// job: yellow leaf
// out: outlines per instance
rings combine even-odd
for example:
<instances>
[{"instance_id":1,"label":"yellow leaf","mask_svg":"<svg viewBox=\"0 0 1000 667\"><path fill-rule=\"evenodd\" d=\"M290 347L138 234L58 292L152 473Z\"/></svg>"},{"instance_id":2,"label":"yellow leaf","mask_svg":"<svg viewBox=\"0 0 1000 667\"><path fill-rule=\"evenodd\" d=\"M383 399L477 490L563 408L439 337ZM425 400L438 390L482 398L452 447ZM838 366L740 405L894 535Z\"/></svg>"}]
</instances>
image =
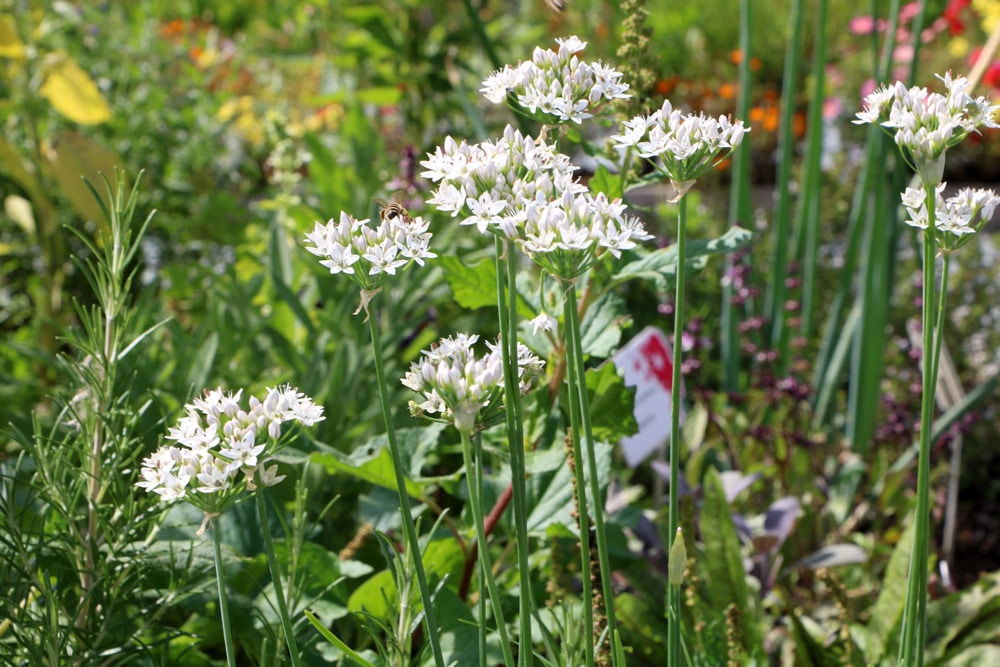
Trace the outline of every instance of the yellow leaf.
<instances>
[{"instance_id":1,"label":"yellow leaf","mask_svg":"<svg viewBox=\"0 0 1000 667\"><path fill-rule=\"evenodd\" d=\"M17 60L21 60L25 58L25 49L16 30L11 17L7 15L0 15L0 56Z\"/></svg>"},{"instance_id":2,"label":"yellow leaf","mask_svg":"<svg viewBox=\"0 0 1000 667\"><path fill-rule=\"evenodd\" d=\"M100 206L90 189L81 177L85 177L99 193L104 193L100 174L111 179L115 165L120 167L121 161L117 155L104 146L80 133L67 131L58 133L53 139L52 148L47 154L53 176L69 200L75 212L83 218L100 224L104 224L104 216Z\"/></svg>"},{"instance_id":3,"label":"yellow leaf","mask_svg":"<svg viewBox=\"0 0 1000 667\"><path fill-rule=\"evenodd\" d=\"M6 214L27 233L34 238L36 231L35 222L31 204L28 200L17 195L8 195L4 200L4 209Z\"/></svg>"},{"instance_id":4,"label":"yellow leaf","mask_svg":"<svg viewBox=\"0 0 1000 667\"><path fill-rule=\"evenodd\" d=\"M49 61L44 82L39 91L60 114L77 123L87 125L107 122L111 117L111 110L92 79L74 60L64 56L59 56Z\"/></svg>"}]
</instances>

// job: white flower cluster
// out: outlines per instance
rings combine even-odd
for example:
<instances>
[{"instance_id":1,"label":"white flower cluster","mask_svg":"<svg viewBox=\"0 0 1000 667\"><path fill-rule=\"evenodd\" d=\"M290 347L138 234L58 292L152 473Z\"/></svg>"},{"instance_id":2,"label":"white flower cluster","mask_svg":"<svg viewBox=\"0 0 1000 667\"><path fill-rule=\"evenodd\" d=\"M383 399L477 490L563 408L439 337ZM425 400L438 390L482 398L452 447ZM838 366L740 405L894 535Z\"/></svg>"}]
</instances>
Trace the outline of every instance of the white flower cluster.
<instances>
[{"instance_id":1,"label":"white flower cluster","mask_svg":"<svg viewBox=\"0 0 1000 667\"><path fill-rule=\"evenodd\" d=\"M586 47L586 43L573 36L565 39L556 39L559 48L555 51L535 47L531 61L520 62L516 67L506 66L486 79L480 91L493 103L502 103L510 97L530 116L543 123L551 124L570 121L580 124L584 120L592 117L594 108L608 100L629 98L628 85L621 82L623 74L599 62L591 63L580 61L577 55Z\"/></svg>"},{"instance_id":2,"label":"white flower cluster","mask_svg":"<svg viewBox=\"0 0 1000 667\"><path fill-rule=\"evenodd\" d=\"M660 109L647 116L639 115L624 123L625 132L611 138L617 146L637 149L638 155L644 158L660 160L657 166L676 184L683 184L695 180L728 156L742 141L749 129L739 120L733 121L725 116L714 118L698 114L683 114L679 109L674 109L668 99Z\"/></svg>"},{"instance_id":3,"label":"white flower cluster","mask_svg":"<svg viewBox=\"0 0 1000 667\"><path fill-rule=\"evenodd\" d=\"M637 242L652 238L637 217L625 215L626 206L618 199L609 201L604 194L593 195L588 192L575 194L566 190L562 196L554 199L530 201L524 209L522 231L517 243L534 262L553 275L565 279L571 279L580 276L593 265L599 249L604 248L618 258L622 250L635 247Z\"/></svg>"},{"instance_id":4,"label":"white flower cluster","mask_svg":"<svg viewBox=\"0 0 1000 667\"><path fill-rule=\"evenodd\" d=\"M954 251L967 241L967 237L975 234L991 219L997 207L1000 203L1000 199L993 190L964 188L948 199L943 198L944 182L935 187L935 229L948 232L953 236L937 236L937 243L944 251ZM917 228L928 229L927 197L924 189L909 187L901 196L903 204L909 215L906 223Z\"/></svg>"},{"instance_id":5,"label":"white flower cluster","mask_svg":"<svg viewBox=\"0 0 1000 667\"><path fill-rule=\"evenodd\" d=\"M269 389L263 401L251 396L248 411L239 406L242 389L234 393L225 393L220 389L209 391L185 407L187 413L168 432L166 439L177 443L159 449L142 462L141 479L136 486L158 495L165 501L184 499L207 512L221 512L245 488L254 490L256 480L267 486L280 482L285 477L276 475L277 465L267 466L277 447L283 424L292 421L308 427L323 419L322 408L295 388L286 385Z\"/></svg>"},{"instance_id":6,"label":"white flower cluster","mask_svg":"<svg viewBox=\"0 0 1000 667\"><path fill-rule=\"evenodd\" d=\"M967 91L971 83L964 77L953 78L949 73L939 77L947 89L947 94L931 93L924 87L907 87L898 81L888 86L882 86L866 97L864 109L857 114L856 124L876 124L895 132L894 141L904 151L903 156L912 161L910 166L922 176L930 169L930 182L937 184L941 179L940 174L943 170L943 162L938 163L947 149L960 143L970 132L978 132L980 127L1000 127L993 118L1000 106L992 105L987 97L971 97Z\"/></svg>"},{"instance_id":7,"label":"white flower cluster","mask_svg":"<svg viewBox=\"0 0 1000 667\"><path fill-rule=\"evenodd\" d=\"M324 258L320 263L328 268L332 274L343 273L349 275L365 289L374 289L385 275L394 275L397 270L413 262L423 265L425 259L437 257L429 248L431 234L428 230L429 224L420 217L411 218L407 215L385 215L377 226L372 226L369 219L358 220L343 211L338 222L331 219L324 225L317 221L312 232L306 234L307 250L313 254Z\"/></svg>"},{"instance_id":8,"label":"white flower cluster","mask_svg":"<svg viewBox=\"0 0 1000 667\"><path fill-rule=\"evenodd\" d=\"M426 400L422 403L411 402L411 411L416 415L429 415L438 414L461 431L470 432L500 412L504 384L502 352L499 346L487 342L488 353L480 358L476 358L473 347L478 340L477 335L459 334L452 338L444 338L429 350L424 350L422 358L413 363L402 381L403 385L424 396ZM526 347L519 343L517 365L521 394L529 392L535 378L541 373L544 363Z\"/></svg>"},{"instance_id":9,"label":"white flower cluster","mask_svg":"<svg viewBox=\"0 0 1000 667\"><path fill-rule=\"evenodd\" d=\"M568 156L559 153L553 146L526 136L508 124L501 139L495 142L487 141L472 145L465 142L458 143L450 137L421 163L426 169L421 175L439 184L428 203L455 216L466 214L460 224L476 225L480 232L502 233L509 238L517 238L518 213L527 202L557 196L565 191L583 192L587 189L573 179L574 168Z\"/></svg>"}]
</instances>

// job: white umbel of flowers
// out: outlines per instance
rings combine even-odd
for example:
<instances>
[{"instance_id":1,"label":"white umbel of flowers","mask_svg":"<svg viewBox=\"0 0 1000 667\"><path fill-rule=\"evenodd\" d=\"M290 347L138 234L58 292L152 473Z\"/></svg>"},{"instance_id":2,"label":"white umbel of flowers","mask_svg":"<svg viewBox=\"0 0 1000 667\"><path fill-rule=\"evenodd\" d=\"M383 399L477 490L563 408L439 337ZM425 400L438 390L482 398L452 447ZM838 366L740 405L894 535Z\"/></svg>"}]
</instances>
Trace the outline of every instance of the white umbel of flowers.
<instances>
[{"instance_id":1,"label":"white umbel of flowers","mask_svg":"<svg viewBox=\"0 0 1000 667\"><path fill-rule=\"evenodd\" d=\"M451 423L461 431L470 432L501 409L504 383L502 349L487 341L487 354L477 358L473 348L478 339L477 335L459 334L452 338L443 338L429 350L423 351L422 358L412 363L410 369L401 381L403 385L424 396L423 403L410 402L411 412L418 417L440 415L441 420ZM534 380L540 373L545 363L519 342L517 363L520 390L523 394L530 390Z\"/></svg>"},{"instance_id":2,"label":"white umbel of flowers","mask_svg":"<svg viewBox=\"0 0 1000 667\"><path fill-rule=\"evenodd\" d=\"M935 230L949 233L937 236L936 242L946 253L956 250L967 242L967 237L975 234L982 229L991 218L1000 202L1000 198L990 189L962 188L953 196L944 199L943 192L946 184L942 183L935 187ZM905 221L908 225L926 230L928 225L927 197L923 187L916 188L908 187L900 196L909 216Z\"/></svg>"},{"instance_id":3,"label":"white umbel of flowers","mask_svg":"<svg viewBox=\"0 0 1000 667\"><path fill-rule=\"evenodd\" d=\"M555 51L536 47L530 61L524 61L513 67L507 65L484 80L480 92L493 103L503 103L510 98L528 115L542 123L554 124L565 122L580 124L583 120L593 117L596 107L609 100L629 98L629 86L621 81L623 74L600 62L582 62L577 55L584 50L587 44L574 36L556 39L558 47Z\"/></svg>"},{"instance_id":4,"label":"white umbel of flowers","mask_svg":"<svg viewBox=\"0 0 1000 667\"><path fill-rule=\"evenodd\" d=\"M322 407L288 384L268 389L263 401L251 396L247 410L240 406L242 391L224 392L220 389L209 391L185 407L185 416L169 429L166 439L177 444L164 446L143 460L138 487L160 496L163 501L186 500L207 512L220 512L242 489L255 489L255 478L265 485L275 485L285 477L276 475L277 465L267 465L277 450L284 424L291 422L311 426L324 419Z\"/></svg>"},{"instance_id":5,"label":"white umbel of flowers","mask_svg":"<svg viewBox=\"0 0 1000 667\"><path fill-rule=\"evenodd\" d=\"M412 218L400 215L383 217L378 225L371 225L369 219L357 219L342 211L339 220L330 220L325 224L315 223L313 231L305 235L308 252L323 258L320 263L329 269L331 274L343 273L349 276L366 289L374 289L385 275L394 275L396 271L414 262L423 265L425 259L437 257L429 248L431 234L428 230L429 224L420 217Z\"/></svg>"},{"instance_id":6,"label":"white umbel of flowers","mask_svg":"<svg viewBox=\"0 0 1000 667\"><path fill-rule=\"evenodd\" d=\"M724 159L740 144L749 129L739 120L732 121L728 116L711 117L700 114L686 114L674 108L668 99L659 109L648 115L640 115L624 122L624 132L611 138L618 147L635 149L640 157L654 160L654 164L675 184L683 184L697 179Z\"/></svg>"},{"instance_id":7,"label":"white umbel of flowers","mask_svg":"<svg viewBox=\"0 0 1000 667\"><path fill-rule=\"evenodd\" d=\"M962 141L968 134L979 131L981 127L998 127L995 116L1000 106L992 104L987 97L973 97L967 93L971 83L964 77L953 78L949 72L939 78L947 89L947 94L929 92L927 88L916 86L908 88L901 82L879 87L865 98L863 110L856 114L855 124L876 124L892 134L903 155L925 184L938 184L942 181L945 152Z\"/></svg>"}]
</instances>

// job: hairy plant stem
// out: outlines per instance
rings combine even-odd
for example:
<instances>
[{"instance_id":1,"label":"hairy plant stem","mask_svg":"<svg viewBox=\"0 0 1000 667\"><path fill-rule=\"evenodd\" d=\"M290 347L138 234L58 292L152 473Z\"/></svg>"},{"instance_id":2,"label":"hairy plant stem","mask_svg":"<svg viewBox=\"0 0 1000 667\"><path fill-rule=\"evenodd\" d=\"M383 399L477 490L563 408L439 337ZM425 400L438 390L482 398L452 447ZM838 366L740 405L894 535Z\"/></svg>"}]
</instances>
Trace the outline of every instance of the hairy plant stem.
<instances>
[{"instance_id":1,"label":"hairy plant stem","mask_svg":"<svg viewBox=\"0 0 1000 667\"><path fill-rule=\"evenodd\" d=\"M575 287L572 281L566 281L568 285L565 290L564 301L564 323L566 344L567 371L572 451L574 459L572 467L574 473L581 557L581 581L583 592L584 631L587 638L585 657L587 667L593 667L595 663L595 630L591 573L590 526L581 442L581 414L582 404L578 397L578 388L581 383L578 375L579 367L576 362L575 328L572 324L575 320L575 312L576 304ZM599 495L594 495L595 513Z\"/></svg>"},{"instance_id":2,"label":"hairy plant stem","mask_svg":"<svg viewBox=\"0 0 1000 667\"><path fill-rule=\"evenodd\" d=\"M669 446L669 460L670 472L667 535L673 540L679 526L679 464L680 454L681 362L684 319L685 259L687 205L686 196L682 196L678 202L677 259L674 312L671 395L671 426ZM667 597L669 618L667 644L667 664L673 667L681 665L681 587L672 585L668 587Z\"/></svg>"},{"instance_id":3,"label":"hairy plant stem","mask_svg":"<svg viewBox=\"0 0 1000 667\"><path fill-rule=\"evenodd\" d=\"M506 667L514 667L515 664L501 604L500 592L493 575L491 559L488 550L482 506L482 465L480 435L476 435L477 443L474 457L472 443L468 432L461 431L462 450L469 493L469 501L476 533L478 548L478 558L483 579L486 585L497 626ZM480 584L479 596L483 597L483 588ZM485 626L485 615L480 620L481 625Z\"/></svg>"},{"instance_id":4,"label":"hairy plant stem","mask_svg":"<svg viewBox=\"0 0 1000 667\"><path fill-rule=\"evenodd\" d=\"M923 362L921 408L914 538L911 554L906 598L904 606L899 661L904 667L922 667L926 627L930 502L930 461L931 435L937 374L937 360L942 333L940 317L944 309L944 294L939 305L935 300L934 275L935 271L936 237L935 184L924 183L928 221L924 236L922 303ZM946 278L942 278L942 287L946 287Z\"/></svg>"},{"instance_id":5,"label":"hairy plant stem","mask_svg":"<svg viewBox=\"0 0 1000 667\"><path fill-rule=\"evenodd\" d=\"M592 430L591 414L586 384L579 312L575 284L571 282L565 294L569 305L566 311L568 317L567 330L567 337L572 337L572 362L575 367L575 374L570 374L571 380L575 378L577 398L580 406L580 414L589 474L589 483L594 505L594 519L603 598L608 630L608 641L612 649L617 641L617 627L614 603L614 594L611 575L612 571L608 549L604 515L605 509L600 490L600 483ZM617 651L611 649L612 663L616 667L625 667L618 664ZM571 344L567 340L567 348Z\"/></svg>"},{"instance_id":6,"label":"hairy plant stem","mask_svg":"<svg viewBox=\"0 0 1000 667\"><path fill-rule=\"evenodd\" d=\"M534 610L531 586L527 521L527 494L521 400L517 370L517 313L516 270L513 244L498 237L495 241L497 268L498 305L502 355L504 368L504 403L511 463L511 475L520 590L519 603L519 641L518 664L524 666L532 664L531 616Z\"/></svg>"},{"instance_id":7,"label":"hairy plant stem","mask_svg":"<svg viewBox=\"0 0 1000 667\"><path fill-rule=\"evenodd\" d=\"M210 531L212 535L214 548L215 566L221 623L228 667L236 667L236 660L228 604L222 567L221 540L218 529L219 516L215 516L210 521Z\"/></svg>"},{"instance_id":8,"label":"hairy plant stem","mask_svg":"<svg viewBox=\"0 0 1000 667\"><path fill-rule=\"evenodd\" d=\"M301 664L294 631L288 611L287 603L281 581L281 575L267 518L263 487L259 487L255 493L258 516L264 539L265 550L271 575L283 630L293 666L300 667Z\"/></svg>"},{"instance_id":9,"label":"hairy plant stem","mask_svg":"<svg viewBox=\"0 0 1000 667\"><path fill-rule=\"evenodd\" d=\"M438 635L438 627L426 575L422 561L422 555L410 508L409 498L406 489L406 480L389 405L389 400L381 354L380 335L376 317L372 314L368 319L371 336L376 377L392 462L400 505L404 537L413 560L421 600L424 610L424 620L436 667L444 667L445 663Z\"/></svg>"}]
</instances>

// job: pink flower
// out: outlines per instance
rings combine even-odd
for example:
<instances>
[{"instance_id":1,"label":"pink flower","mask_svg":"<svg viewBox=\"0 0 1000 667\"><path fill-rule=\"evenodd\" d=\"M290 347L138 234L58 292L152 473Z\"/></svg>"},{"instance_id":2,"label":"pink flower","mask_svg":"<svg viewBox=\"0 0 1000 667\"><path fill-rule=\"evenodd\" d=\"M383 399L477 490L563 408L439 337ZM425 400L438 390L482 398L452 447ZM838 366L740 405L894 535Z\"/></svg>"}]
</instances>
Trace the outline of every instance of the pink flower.
<instances>
[{"instance_id":1,"label":"pink flower","mask_svg":"<svg viewBox=\"0 0 1000 667\"><path fill-rule=\"evenodd\" d=\"M916 17L920 11L921 2L912 2L903 6L900 10L899 19L901 23L909 21Z\"/></svg>"},{"instance_id":2,"label":"pink flower","mask_svg":"<svg viewBox=\"0 0 1000 667\"><path fill-rule=\"evenodd\" d=\"M875 28L875 20L870 16L859 16L852 19L849 23L849 29L852 34L859 35L871 35Z\"/></svg>"}]
</instances>

